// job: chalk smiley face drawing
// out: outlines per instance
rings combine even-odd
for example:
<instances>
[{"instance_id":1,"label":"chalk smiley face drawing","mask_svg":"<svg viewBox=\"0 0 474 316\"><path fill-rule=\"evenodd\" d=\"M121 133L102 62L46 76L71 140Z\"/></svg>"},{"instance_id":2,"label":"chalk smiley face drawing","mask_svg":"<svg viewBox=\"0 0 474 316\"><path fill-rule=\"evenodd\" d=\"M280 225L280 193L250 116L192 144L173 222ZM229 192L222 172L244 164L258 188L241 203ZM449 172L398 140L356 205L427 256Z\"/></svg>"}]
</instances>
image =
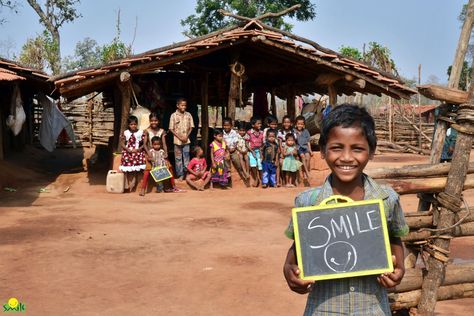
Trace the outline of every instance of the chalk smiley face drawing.
<instances>
[{"instance_id":1,"label":"chalk smiley face drawing","mask_svg":"<svg viewBox=\"0 0 474 316\"><path fill-rule=\"evenodd\" d=\"M326 264L328 268L335 272L348 272L353 270L356 265L357 261L357 252L354 246L348 242L342 241L337 241L327 245L324 251L324 259Z\"/></svg>"}]
</instances>

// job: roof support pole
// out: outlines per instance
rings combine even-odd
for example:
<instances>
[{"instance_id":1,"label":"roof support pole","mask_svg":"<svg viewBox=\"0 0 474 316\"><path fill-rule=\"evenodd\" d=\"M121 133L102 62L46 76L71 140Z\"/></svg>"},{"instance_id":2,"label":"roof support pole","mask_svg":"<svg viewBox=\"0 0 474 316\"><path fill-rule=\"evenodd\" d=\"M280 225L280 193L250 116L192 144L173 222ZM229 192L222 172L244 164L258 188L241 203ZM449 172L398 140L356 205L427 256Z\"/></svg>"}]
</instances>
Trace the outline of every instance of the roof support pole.
<instances>
[{"instance_id":1,"label":"roof support pole","mask_svg":"<svg viewBox=\"0 0 474 316\"><path fill-rule=\"evenodd\" d=\"M236 58L230 67L230 80L228 100L227 111L227 116L231 118L234 122L236 114L236 105L240 102L241 90L241 76L243 75L242 70L237 69L239 64Z\"/></svg>"},{"instance_id":2,"label":"roof support pole","mask_svg":"<svg viewBox=\"0 0 474 316\"><path fill-rule=\"evenodd\" d=\"M121 107L120 116L120 120L117 122L120 122L120 130L119 137L121 137L127 128L127 121L130 114L131 100L131 85L128 80L124 82L120 81L117 83L117 87L120 93ZM119 151L121 150L121 143L120 138L116 149Z\"/></svg>"},{"instance_id":3,"label":"roof support pole","mask_svg":"<svg viewBox=\"0 0 474 316\"><path fill-rule=\"evenodd\" d=\"M337 105L337 91L333 84L329 84L328 87L328 91L329 101L330 105L334 107L335 106Z\"/></svg>"},{"instance_id":4,"label":"roof support pole","mask_svg":"<svg viewBox=\"0 0 474 316\"><path fill-rule=\"evenodd\" d=\"M271 90L271 110L272 114L277 120L278 121L277 109L276 102L275 90L273 87Z\"/></svg>"},{"instance_id":5,"label":"roof support pole","mask_svg":"<svg viewBox=\"0 0 474 316\"><path fill-rule=\"evenodd\" d=\"M4 137L4 128L5 126L3 122L4 122L2 111L0 109L0 160L3 160L4 158L4 141L3 143Z\"/></svg>"},{"instance_id":6,"label":"roof support pole","mask_svg":"<svg viewBox=\"0 0 474 316\"><path fill-rule=\"evenodd\" d=\"M208 91L209 73L204 73L201 83L201 140L202 146L204 153L204 157L207 157L209 137L209 104Z\"/></svg>"},{"instance_id":7,"label":"roof support pole","mask_svg":"<svg viewBox=\"0 0 474 316\"><path fill-rule=\"evenodd\" d=\"M295 111L296 113L295 104L295 97L296 97L294 88L293 86L289 86L288 88L287 95L287 115L290 116L291 120L294 120L295 118Z\"/></svg>"}]
</instances>

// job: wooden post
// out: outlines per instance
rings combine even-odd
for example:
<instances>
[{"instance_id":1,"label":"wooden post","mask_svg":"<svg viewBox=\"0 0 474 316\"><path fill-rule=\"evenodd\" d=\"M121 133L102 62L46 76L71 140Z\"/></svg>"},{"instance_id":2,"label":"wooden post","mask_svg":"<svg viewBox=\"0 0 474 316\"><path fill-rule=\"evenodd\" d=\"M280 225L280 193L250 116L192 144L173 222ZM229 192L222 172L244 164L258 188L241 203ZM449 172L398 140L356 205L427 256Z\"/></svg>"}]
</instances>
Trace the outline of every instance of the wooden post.
<instances>
[{"instance_id":1,"label":"wooden post","mask_svg":"<svg viewBox=\"0 0 474 316\"><path fill-rule=\"evenodd\" d=\"M464 60L467 50L473 26L474 20L474 0L470 0L468 4L465 18L464 22L459 39L458 44L455 55L454 61L452 65L451 72L449 80L448 87L453 88L458 88Z\"/></svg>"},{"instance_id":2,"label":"wooden post","mask_svg":"<svg viewBox=\"0 0 474 316\"><path fill-rule=\"evenodd\" d=\"M393 142L392 123L393 112L392 99L393 98L389 97L389 111L388 124L389 138L389 142Z\"/></svg>"},{"instance_id":3,"label":"wooden post","mask_svg":"<svg viewBox=\"0 0 474 316\"><path fill-rule=\"evenodd\" d=\"M3 112L1 108L0 111L0 160L3 160L4 158L4 125Z\"/></svg>"},{"instance_id":4,"label":"wooden post","mask_svg":"<svg viewBox=\"0 0 474 316\"><path fill-rule=\"evenodd\" d=\"M127 121L130 114L131 100L131 87L129 83L121 84L123 83L117 83L120 94L121 104L120 119L117 121L120 122L120 130L119 137L122 137L121 136L127 128ZM121 142L120 139L116 148L117 152L122 150L121 149Z\"/></svg>"},{"instance_id":5,"label":"wooden post","mask_svg":"<svg viewBox=\"0 0 474 316\"><path fill-rule=\"evenodd\" d=\"M334 108L337 104L337 91L333 84L329 84L328 87L328 91L329 101L330 105Z\"/></svg>"},{"instance_id":6,"label":"wooden post","mask_svg":"<svg viewBox=\"0 0 474 316\"><path fill-rule=\"evenodd\" d=\"M93 146L93 113L94 101L91 99L89 99L87 103L89 120L89 148L92 148Z\"/></svg>"},{"instance_id":7,"label":"wooden post","mask_svg":"<svg viewBox=\"0 0 474 316\"><path fill-rule=\"evenodd\" d=\"M289 88L288 86L287 97L287 115L289 115L293 121L295 119L295 115L296 111L295 106L295 92L293 87L291 85Z\"/></svg>"},{"instance_id":8,"label":"wooden post","mask_svg":"<svg viewBox=\"0 0 474 316\"><path fill-rule=\"evenodd\" d=\"M208 88L209 74L205 73L202 80L201 85L201 141L204 153L204 157L207 157L208 148L209 132L209 115Z\"/></svg>"},{"instance_id":9,"label":"wooden post","mask_svg":"<svg viewBox=\"0 0 474 316\"><path fill-rule=\"evenodd\" d=\"M451 166L443 196L453 197L451 203L459 207L461 203L457 200L461 196L468 169L470 154L473 143L473 136L468 133L464 133L462 129L469 131L474 130L474 122L469 119L456 122L461 126L458 129L458 135L453 155ZM434 315L434 311L437 299L437 291L440 286L445 275L445 263L431 256L427 260L427 273L423 280L422 287L422 293L418 307L421 314ZM456 215L454 211L442 206L439 213L439 217L437 229L446 229L454 224ZM450 239L445 239L439 238L434 240L434 246L449 251ZM470 112L474 112L474 84L469 88L468 112ZM454 228L445 230L444 234L453 234ZM458 111L467 111L461 107ZM468 116L473 115L468 113Z\"/></svg>"},{"instance_id":10,"label":"wooden post","mask_svg":"<svg viewBox=\"0 0 474 316\"><path fill-rule=\"evenodd\" d=\"M272 114L277 120L278 122L278 118L276 102L275 89L271 89L271 110Z\"/></svg>"},{"instance_id":11,"label":"wooden post","mask_svg":"<svg viewBox=\"0 0 474 316\"><path fill-rule=\"evenodd\" d=\"M421 106L421 95L418 91L418 109L419 127L419 135L418 139L419 143L419 148L421 151L422 147L422 125ZM418 85L421 85L421 64L419 64L418 69ZM416 121L414 120L413 120L414 122Z\"/></svg>"},{"instance_id":12,"label":"wooden post","mask_svg":"<svg viewBox=\"0 0 474 316\"><path fill-rule=\"evenodd\" d=\"M228 100L227 109L227 114L234 122L236 114L236 107L240 101L241 91L241 76L245 70L242 65L238 63L237 57L230 66L230 80ZM241 65L241 67L237 67L237 65ZM223 112L224 114L224 109Z\"/></svg>"}]
</instances>

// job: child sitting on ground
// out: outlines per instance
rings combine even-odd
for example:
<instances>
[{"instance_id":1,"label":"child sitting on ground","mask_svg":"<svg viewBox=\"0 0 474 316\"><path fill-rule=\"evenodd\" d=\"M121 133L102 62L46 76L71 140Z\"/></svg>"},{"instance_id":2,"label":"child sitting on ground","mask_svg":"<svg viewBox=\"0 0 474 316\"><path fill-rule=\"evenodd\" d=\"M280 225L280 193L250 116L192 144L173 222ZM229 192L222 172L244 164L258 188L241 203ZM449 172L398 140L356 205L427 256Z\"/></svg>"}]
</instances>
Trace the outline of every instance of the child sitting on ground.
<instances>
[{"instance_id":1,"label":"child sitting on ground","mask_svg":"<svg viewBox=\"0 0 474 316\"><path fill-rule=\"evenodd\" d=\"M256 117L252 117L251 122L252 128L248 131L246 136L248 152L249 152L249 163L254 184L253 185L254 187L258 187L260 183L262 167L261 162L260 149L263 144L264 136L263 131L261 131L262 122L260 118Z\"/></svg>"},{"instance_id":2,"label":"child sitting on ground","mask_svg":"<svg viewBox=\"0 0 474 316\"><path fill-rule=\"evenodd\" d=\"M193 152L195 156L190 162L187 167L188 173L186 177L186 182L193 188L199 191L203 191L206 185L209 183L211 175L207 169L207 165L206 160L203 156L203 149L199 146L195 146L195 147Z\"/></svg>"},{"instance_id":3,"label":"child sitting on ground","mask_svg":"<svg viewBox=\"0 0 474 316\"><path fill-rule=\"evenodd\" d=\"M294 134L296 139L298 154L303 164L303 181L305 186L310 186L309 180L310 164L311 158L313 155L310 142L310 135L309 131L305 127L305 118L302 116L298 116L295 120L295 125Z\"/></svg>"},{"instance_id":4,"label":"child sitting on ground","mask_svg":"<svg viewBox=\"0 0 474 316\"><path fill-rule=\"evenodd\" d=\"M285 137L285 142L282 146L282 156L284 156L282 167L282 171L284 175L285 179L285 187L296 187L296 176L302 165L302 163L296 158L298 154L297 153L297 147L295 143L295 138L292 133L288 133Z\"/></svg>"},{"instance_id":5,"label":"child sitting on ground","mask_svg":"<svg viewBox=\"0 0 474 316\"><path fill-rule=\"evenodd\" d=\"M322 186L310 189L298 195L295 200L295 207L302 207L318 205L326 198L336 194L348 196L355 201L378 199L382 199L385 207L392 255L394 262L394 271L377 276L364 276L314 282L301 280L296 258L294 242L289 250L284 265L284 275L291 290L301 294L310 293L307 300L305 315L391 315L386 288L394 287L400 283L404 274L404 261L403 246L400 238L408 233L408 227L405 222L398 195L392 188L378 184L371 178L363 173L368 161L373 158L376 147L375 125L373 119L367 111L355 105L343 104L333 109L322 123L321 133L319 142L322 158L326 160L331 172ZM291 220L285 235L294 240L294 230Z\"/></svg>"},{"instance_id":6,"label":"child sitting on ground","mask_svg":"<svg viewBox=\"0 0 474 316\"><path fill-rule=\"evenodd\" d=\"M138 130L138 119L134 116L129 116L128 121L128 129L124 131L124 134L120 136L122 151L121 164L119 168L126 176L125 189L128 189L130 193L136 190L138 174L142 171L146 169L144 143L145 136L142 130Z\"/></svg>"},{"instance_id":7,"label":"child sitting on ground","mask_svg":"<svg viewBox=\"0 0 474 316\"><path fill-rule=\"evenodd\" d=\"M223 132L219 129L214 129L214 141L210 145L212 166L211 171L211 189L213 188L213 184L216 183L220 184L222 187L226 188L229 183L229 175L227 167L225 163L225 159L227 147L223 139Z\"/></svg>"},{"instance_id":8,"label":"child sitting on ground","mask_svg":"<svg viewBox=\"0 0 474 316\"><path fill-rule=\"evenodd\" d=\"M272 187L276 187L278 183L277 176L277 172L279 161L279 146L276 140L276 130L272 129L267 129L266 140L264 144L261 149L262 171L262 188Z\"/></svg>"}]
</instances>

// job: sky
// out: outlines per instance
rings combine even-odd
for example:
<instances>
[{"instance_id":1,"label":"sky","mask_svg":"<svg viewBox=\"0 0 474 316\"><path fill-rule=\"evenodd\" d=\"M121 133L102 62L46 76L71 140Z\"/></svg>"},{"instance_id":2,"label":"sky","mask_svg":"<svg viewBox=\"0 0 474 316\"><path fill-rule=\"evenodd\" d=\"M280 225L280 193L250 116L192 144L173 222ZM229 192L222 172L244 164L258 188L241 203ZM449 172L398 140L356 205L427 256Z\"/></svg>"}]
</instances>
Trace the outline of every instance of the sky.
<instances>
[{"instance_id":1,"label":"sky","mask_svg":"<svg viewBox=\"0 0 474 316\"><path fill-rule=\"evenodd\" d=\"M431 76L436 76L442 84L447 82L446 68L452 63L462 24L457 19L465 0L314 0L317 14L315 20L303 22L289 20L294 26L292 33L311 39L328 48L338 50L342 45L356 47L361 50L364 43L375 41L388 47L401 75L410 79L418 76L418 64L422 65L422 82L426 82ZM82 14L81 18L64 26L61 30L61 48L63 57L74 54L75 44L86 37L94 38L99 44L109 43L114 37L117 12L121 11L121 37L126 44L132 43L135 27L137 20L136 35L133 45L134 54L188 39L182 34L184 30L179 21L194 13L196 0L81 0L78 10ZM7 19L6 23L0 26L0 46L4 46L1 53L6 54L5 47L11 47L10 56L12 52L18 53L27 38L34 37L43 29L36 14L25 0L21 0L18 15L2 8L0 16Z\"/></svg>"}]
</instances>

